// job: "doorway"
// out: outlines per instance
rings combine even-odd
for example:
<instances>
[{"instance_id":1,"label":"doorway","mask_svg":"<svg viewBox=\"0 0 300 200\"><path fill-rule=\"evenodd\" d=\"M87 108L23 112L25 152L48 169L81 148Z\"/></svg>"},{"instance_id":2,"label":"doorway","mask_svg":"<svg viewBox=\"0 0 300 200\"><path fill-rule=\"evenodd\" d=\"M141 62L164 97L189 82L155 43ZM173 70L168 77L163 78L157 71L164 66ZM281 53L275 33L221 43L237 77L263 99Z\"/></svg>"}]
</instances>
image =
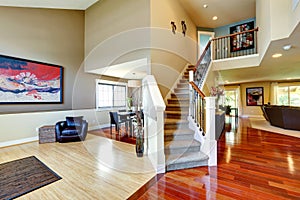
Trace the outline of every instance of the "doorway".
<instances>
[{"instance_id":1,"label":"doorway","mask_svg":"<svg viewBox=\"0 0 300 200\"><path fill-rule=\"evenodd\" d=\"M199 59L205 48L210 39L214 38L215 33L213 32L203 31L199 31L197 32L198 34L198 59Z\"/></svg>"}]
</instances>

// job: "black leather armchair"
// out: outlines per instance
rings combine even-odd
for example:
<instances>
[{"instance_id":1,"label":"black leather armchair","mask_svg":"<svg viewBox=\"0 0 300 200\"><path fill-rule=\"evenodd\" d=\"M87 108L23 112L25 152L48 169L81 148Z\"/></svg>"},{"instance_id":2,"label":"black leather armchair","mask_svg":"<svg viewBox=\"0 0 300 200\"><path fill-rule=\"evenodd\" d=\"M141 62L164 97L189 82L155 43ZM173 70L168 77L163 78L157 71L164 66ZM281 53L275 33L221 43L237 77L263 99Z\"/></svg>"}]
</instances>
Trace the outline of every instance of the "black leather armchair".
<instances>
[{"instance_id":1,"label":"black leather armchair","mask_svg":"<svg viewBox=\"0 0 300 200\"><path fill-rule=\"evenodd\" d=\"M66 117L66 121L60 121L56 123L55 127L56 137L56 141L61 142L67 142L80 141L84 141L86 137L87 133L88 124L86 120L85 119L84 121L82 116L78 117Z\"/></svg>"}]
</instances>

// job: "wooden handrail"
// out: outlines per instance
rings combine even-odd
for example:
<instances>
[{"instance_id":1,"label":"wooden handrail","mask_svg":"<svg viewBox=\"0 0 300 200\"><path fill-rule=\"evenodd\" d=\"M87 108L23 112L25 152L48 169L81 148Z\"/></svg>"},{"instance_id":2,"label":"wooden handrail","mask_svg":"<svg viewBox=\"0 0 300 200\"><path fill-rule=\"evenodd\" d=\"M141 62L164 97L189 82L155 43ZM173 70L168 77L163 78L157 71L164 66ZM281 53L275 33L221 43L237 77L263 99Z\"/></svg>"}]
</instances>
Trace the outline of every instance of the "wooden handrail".
<instances>
[{"instance_id":1,"label":"wooden handrail","mask_svg":"<svg viewBox=\"0 0 300 200\"><path fill-rule=\"evenodd\" d=\"M205 95L197 86L192 80L191 82L189 82L195 91L200 95L203 100L205 96Z\"/></svg>"},{"instance_id":2,"label":"wooden handrail","mask_svg":"<svg viewBox=\"0 0 300 200\"><path fill-rule=\"evenodd\" d=\"M212 41L221 39L229 37L231 37L242 34L251 32L258 31L258 27L254 29L241 32L235 33L229 35L217 37L212 39Z\"/></svg>"}]
</instances>

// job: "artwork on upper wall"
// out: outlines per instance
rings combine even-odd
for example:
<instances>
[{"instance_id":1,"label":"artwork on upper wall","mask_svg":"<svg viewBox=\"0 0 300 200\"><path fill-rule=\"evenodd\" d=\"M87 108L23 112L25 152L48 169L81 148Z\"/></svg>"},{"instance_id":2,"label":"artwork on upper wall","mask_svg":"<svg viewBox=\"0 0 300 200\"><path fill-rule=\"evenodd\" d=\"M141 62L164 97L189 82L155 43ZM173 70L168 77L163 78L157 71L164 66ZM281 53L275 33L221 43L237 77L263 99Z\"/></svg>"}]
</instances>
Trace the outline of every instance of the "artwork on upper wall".
<instances>
[{"instance_id":1,"label":"artwork on upper wall","mask_svg":"<svg viewBox=\"0 0 300 200\"><path fill-rule=\"evenodd\" d=\"M20 104L27 103L63 103L63 69L61 66L34 61L18 58L8 56L0 55L0 104L7 104L16 103Z\"/></svg>"},{"instance_id":2,"label":"artwork on upper wall","mask_svg":"<svg viewBox=\"0 0 300 200\"><path fill-rule=\"evenodd\" d=\"M233 52L239 51L242 50L250 49L254 48L254 32L250 32L238 34L238 33L248 31L254 29L254 21L249 22L245 23L230 27L230 34L234 34L234 35L230 37L230 51Z\"/></svg>"},{"instance_id":3,"label":"artwork on upper wall","mask_svg":"<svg viewBox=\"0 0 300 200\"><path fill-rule=\"evenodd\" d=\"M246 100L247 106L260 106L264 104L264 98L263 87L254 87L250 88L246 88Z\"/></svg>"}]
</instances>

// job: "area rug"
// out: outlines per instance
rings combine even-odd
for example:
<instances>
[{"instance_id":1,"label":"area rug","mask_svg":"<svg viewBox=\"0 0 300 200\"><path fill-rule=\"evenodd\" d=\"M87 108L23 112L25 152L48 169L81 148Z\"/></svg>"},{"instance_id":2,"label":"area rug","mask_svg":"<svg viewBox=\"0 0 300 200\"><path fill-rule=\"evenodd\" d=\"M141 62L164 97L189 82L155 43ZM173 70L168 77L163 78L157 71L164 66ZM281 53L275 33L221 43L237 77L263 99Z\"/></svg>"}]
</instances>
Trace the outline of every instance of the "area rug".
<instances>
[{"instance_id":1,"label":"area rug","mask_svg":"<svg viewBox=\"0 0 300 200\"><path fill-rule=\"evenodd\" d=\"M290 130L277 127L270 125L270 123L264 119L262 118L249 118L251 126L251 127L256 129L263 130L275 133L277 133L294 137L300 138L300 131Z\"/></svg>"},{"instance_id":2,"label":"area rug","mask_svg":"<svg viewBox=\"0 0 300 200\"><path fill-rule=\"evenodd\" d=\"M61 179L61 177L59 176L50 169L47 166L34 156L28 157L12 161L6 163L0 164L0 199L13 199L25 194Z\"/></svg>"}]
</instances>

